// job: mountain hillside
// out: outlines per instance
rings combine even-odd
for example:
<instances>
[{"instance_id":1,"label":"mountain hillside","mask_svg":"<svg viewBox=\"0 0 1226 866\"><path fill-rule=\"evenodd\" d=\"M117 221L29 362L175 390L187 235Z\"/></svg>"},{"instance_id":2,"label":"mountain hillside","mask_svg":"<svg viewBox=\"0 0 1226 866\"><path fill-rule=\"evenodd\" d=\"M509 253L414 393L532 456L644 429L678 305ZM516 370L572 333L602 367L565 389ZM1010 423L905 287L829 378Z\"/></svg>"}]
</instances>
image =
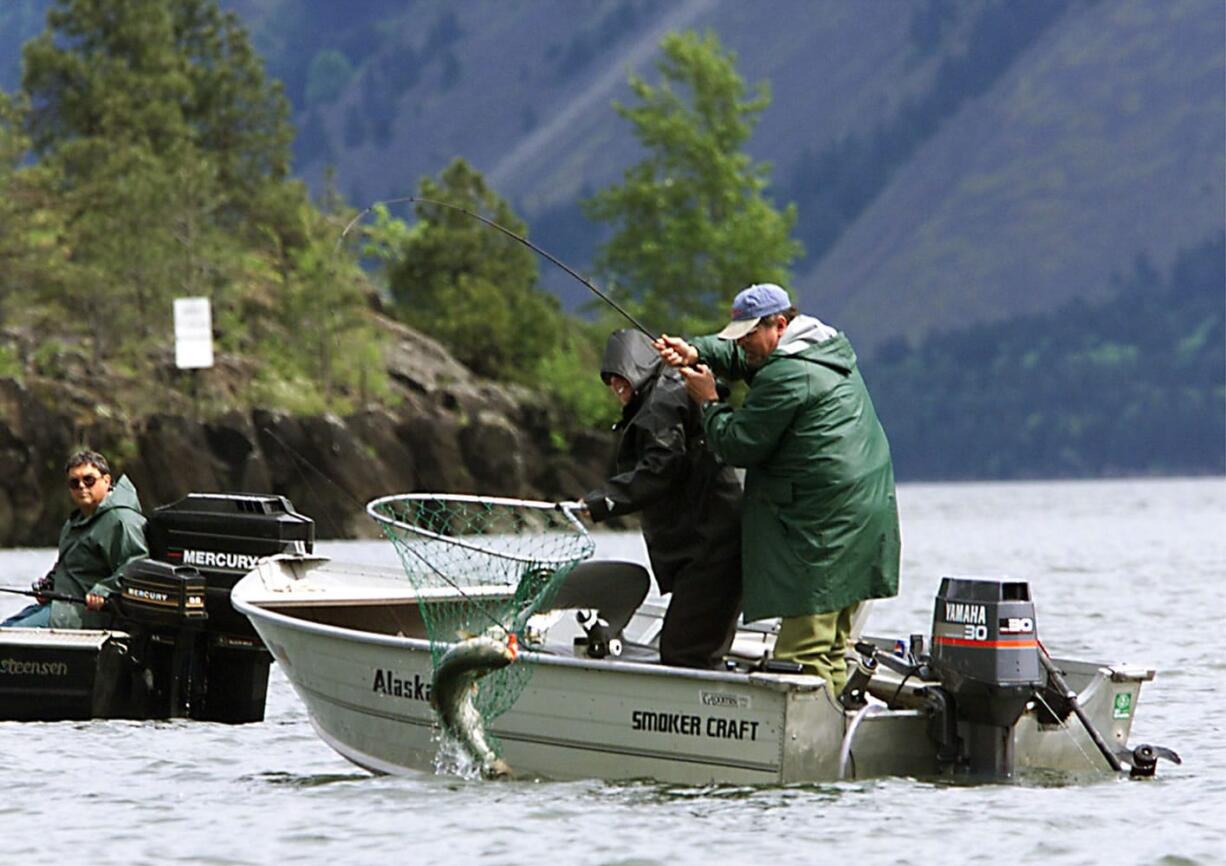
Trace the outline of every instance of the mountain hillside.
<instances>
[{"instance_id":1,"label":"mountain hillside","mask_svg":"<svg viewBox=\"0 0 1226 866\"><path fill-rule=\"evenodd\" d=\"M1226 81L1223 70L1226 5L1188 0L1137 2L1099 3L1077 9L1047 33L991 92L968 105L923 147L822 261L799 277L806 302L850 330L876 337L901 333L917 336L925 331L1051 309L1070 298L1103 298L1114 274L1128 269L1133 257L1143 254L1165 268L1179 249L1203 241L1222 223L1226 166Z\"/></svg>"},{"instance_id":2,"label":"mountain hillside","mask_svg":"<svg viewBox=\"0 0 1226 866\"><path fill-rule=\"evenodd\" d=\"M242 20L294 104L296 172L319 189L330 165L340 192L356 205L413 191L422 175L437 174L455 155L467 158L526 219L534 240L584 270L603 234L580 213L579 201L619 178L638 157L638 146L610 103L631 98L625 79L631 70L652 77L662 34L683 29L713 30L736 55L746 83L769 82L773 99L748 147L755 158L773 164L771 195L778 204L798 203L797 235L809 252L796 266L794 285L805 306L850 331L864 352L890 339L1054 309L1071 298L1100 299L1139 255L1164 268L1181 249L1217 235L1226 207L1226 5L1217 0L938 0L775 0L764 4L727 0L367 0L360 4L321 4L300 0L223 0ZM50 0L9 0L0 6L0 82L11 89L18 79L18 46L35 29ZM548 266L541 275L571 306L589 300L582 287Z\"/></svg>"},{"instance_id":3,"label":"mountain hillside","mask_svg":"<svg viewBox=\"0 0 1226 866\"><path fill-rule=\"evenodd\" d=\"M525 215L535 239L578 266L586 266L601 232L580 214L579 200L619 178L639 155L628 125L612 111L613 100L629 100L628 72L652 76L662 35L682 29L714 30L739 59L738 68L749 85L767 82L774 97L750 145L753 155L776 164L774 196L783 204L795 196L779 185L803 149L823 146L843 136L868 133L929 89L945 52L958 50L957 29L932 50L921 51L912 40L916 16L926 5L893 0L853 5L839 0L782 0L766 5L713 0L586 2L564 0L506 3L460 0L445 4L418 2L383 21L379 38L354 57L349 81L332 102L304 106L305 94L297 97L299 172L316 183L328 164L336 164L340 190L356 203L410 191L421 175L438 171L453 155L464 155ZM237 1L232 5L250 20L273 73L284 78L295 98L294 78L284 61L311 53L284 54L284 7ZM542 275L571 303L589 299L580 286L545 268ZM324 15L304 6L304 19Z\"/></svg>"}]
</instances>

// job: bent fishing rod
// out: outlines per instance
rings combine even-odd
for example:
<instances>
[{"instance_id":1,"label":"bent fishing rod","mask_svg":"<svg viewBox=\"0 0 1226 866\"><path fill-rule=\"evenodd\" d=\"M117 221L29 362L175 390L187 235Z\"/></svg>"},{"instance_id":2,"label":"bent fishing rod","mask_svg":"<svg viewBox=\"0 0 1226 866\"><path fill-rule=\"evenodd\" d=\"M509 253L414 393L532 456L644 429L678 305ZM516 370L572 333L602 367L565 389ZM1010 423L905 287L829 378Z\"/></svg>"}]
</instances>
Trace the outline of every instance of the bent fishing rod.
<instances>
[{"instance_id":1,"label":"bent fishing rod","mask_svg":"<svg viewBox=\"0 0 1226 866\"><path fill-rule=\"evenodd\" d=\"M356 215L346 226L336 244L338 249L351 229L365 216L373 211L376 207L402 203L419 203L432 205L454 211L475 219L517 241L554 264L582 284L613 309L653 342L657 340L657 336L593 283L555 256L531 241L491 219L458 205L420 196L405 196L374 202Z\"/></svg>"}]
</instances>

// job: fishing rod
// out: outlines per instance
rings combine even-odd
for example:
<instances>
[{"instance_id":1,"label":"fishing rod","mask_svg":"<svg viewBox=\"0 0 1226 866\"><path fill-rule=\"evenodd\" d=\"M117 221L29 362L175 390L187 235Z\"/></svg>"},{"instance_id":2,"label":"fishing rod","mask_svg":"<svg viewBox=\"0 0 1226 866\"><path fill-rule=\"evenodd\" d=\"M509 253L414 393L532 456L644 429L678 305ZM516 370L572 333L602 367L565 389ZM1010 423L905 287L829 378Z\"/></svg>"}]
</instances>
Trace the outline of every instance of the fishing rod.
<instances>
[{"instance_id":1,"label":"fishing rod","mask_svg":"<svg viewBox=\"0 0 1226 866\"><path fill-rule=\"evenodd\" d=\"M336 244L338 249L351 229L366 215L381 205L389 205L401 203L421 203L449 209L475 219L517 241L548 260L581 283L653 342L657 340L657 336L593 283L555 256L531 241L491 219L461 206L429 198L417 196L406 196L374 202L358 213L346 226Z\"/></svg>"},{"instance_id":2,"label":"fishing rod","mask_svg":"<svg viewBox=\"0 0 1226 866\"><path fill-rule=\"evenodd\" d=\"M0 587L0 592L36 598L41 601L44 600L69 602L82 605L86 605L86 600L69 595L52 591L45 591L23 590L14 588Z\"/></svg>"}]
</instances>

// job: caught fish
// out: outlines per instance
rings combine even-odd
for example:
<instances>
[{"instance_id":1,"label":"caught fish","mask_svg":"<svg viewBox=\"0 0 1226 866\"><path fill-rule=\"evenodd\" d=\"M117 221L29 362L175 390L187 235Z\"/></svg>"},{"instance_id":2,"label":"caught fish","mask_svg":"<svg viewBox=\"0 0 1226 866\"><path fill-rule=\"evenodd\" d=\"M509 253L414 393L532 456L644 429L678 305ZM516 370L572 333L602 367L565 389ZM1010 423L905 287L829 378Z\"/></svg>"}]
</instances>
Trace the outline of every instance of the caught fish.
<instances>
[{"instance_id":1,"label":"caught fish","mask_svg":"<svg viewBox=\"0 0 1226 866\"><path fill-rule=\"evenodd\" d=\"M511 632L504 641L485 634L463 640L452 647L444 654L433 676L431 702L438 713L443 730L454 739L477 764L482 775L488 779L510 775L510 768L496 754L487 739L482 717L474 703L478 679L515 661L518 651L516 635Z\"/></svg>"}]
</instances>

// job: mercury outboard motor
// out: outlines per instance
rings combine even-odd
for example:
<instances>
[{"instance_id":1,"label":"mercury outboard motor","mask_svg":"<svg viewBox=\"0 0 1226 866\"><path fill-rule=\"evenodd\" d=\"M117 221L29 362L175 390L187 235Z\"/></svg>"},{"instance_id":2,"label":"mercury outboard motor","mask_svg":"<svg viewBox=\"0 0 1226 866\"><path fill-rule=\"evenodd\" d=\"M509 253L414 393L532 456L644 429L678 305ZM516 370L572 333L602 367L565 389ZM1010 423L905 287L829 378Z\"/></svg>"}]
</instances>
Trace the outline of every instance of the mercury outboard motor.
<instances>
[{"instance_id":1,"label":"mercury outboard motor","mask_svg":"<svg viewBox=\"0 0 1226 866\"><path fill-rule=\"evenodd\" d=\"M1012 775L1014 763L1013 727L1038 689L1047 682L1038 648L1034 607L1027 582L992 579L944 577L936 599L929 666L953 703L945 712L953 712L959 737L958 758L971 773L1006 778Z\"/></svg>"},{"instance_id":2,"label":"mercury outboard motor","mask_svg":"<svg viewBox=\"0 0 1226 866\"><path fill-rule=\"evenodd\" d=\"M120 615L137 639L132 648L144 681L136 691L144 694L146 706L141 715L239 723L263 720L271 657L245 617L234 610L230 602L230 589L264 557L280 553L309 553L313 550L314 522L296 511L287 498L274 495L193 493L152 513L145 528L151 557L128 564L121 578Z\"/></svg>"}]
</instances>

